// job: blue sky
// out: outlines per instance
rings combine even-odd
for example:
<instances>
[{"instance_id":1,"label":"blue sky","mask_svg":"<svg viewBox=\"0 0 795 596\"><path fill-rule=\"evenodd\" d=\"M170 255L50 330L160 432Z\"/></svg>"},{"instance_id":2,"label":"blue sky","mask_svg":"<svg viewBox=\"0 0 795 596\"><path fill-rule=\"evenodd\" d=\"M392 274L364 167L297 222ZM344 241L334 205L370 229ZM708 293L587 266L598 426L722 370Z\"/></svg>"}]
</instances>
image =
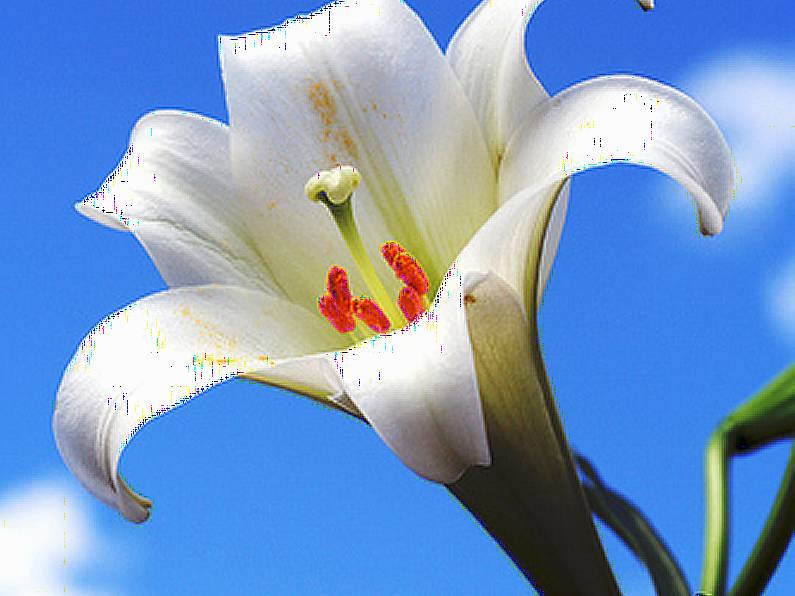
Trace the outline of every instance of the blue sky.
<instances>
[{"instance_id":1,"label":"blue sky","mask_svg":"<svg viewBox=\"0 0 795 596\"><path fill-rule=\"evenodd\" d=\"M96 188L122 157L135 119L154 108L181 108L227 120L216 52L216 35L263 28L319 6L309 2L139 2L133 3L15 3L2 18L0 186L5 207L0 237L6 281L0 302L9 350L1 362L0 424L0 554L14 553L14 578L0 555L0 594L39 588L85 594L247 593L523 593L525 584L493 543L444 490L411 474L367 428L287 393L243 382L226 383L144 428L123 458L124 475L156 502L151 521L136 527L86 495L60 462L50 431L52 404L61 373L82 337L102 318L135 299L165 287L156 270L132 237L101 228L77 215L71 205ZM781 0L756 4L751 12L741 3L664 1L646 15L631 1L550 0L541 7L530 26L527 52L539 78L552 94L591 76L619 72L643 74L683 89L705 105L728 135L742 180L723 235L709 239L698 237L692 208L683 190L650 170L622 165L578 175L573 182L570 213L541 315L544 353L571 443L595 462L607 480L641 505L670 543L695 584L701 563L703 445L719 419L795 360L795 206L789 191L795 182L795 8ZM779 445L735 464L733 573L749 549L764 518L788 452ZM442 46L476 2L410 1ZM609 535L606 543L627 594L651 593L642 570ZM784 594L795 581L795 556L789 552L769 593Z\"/></svg>"}]
</instances>

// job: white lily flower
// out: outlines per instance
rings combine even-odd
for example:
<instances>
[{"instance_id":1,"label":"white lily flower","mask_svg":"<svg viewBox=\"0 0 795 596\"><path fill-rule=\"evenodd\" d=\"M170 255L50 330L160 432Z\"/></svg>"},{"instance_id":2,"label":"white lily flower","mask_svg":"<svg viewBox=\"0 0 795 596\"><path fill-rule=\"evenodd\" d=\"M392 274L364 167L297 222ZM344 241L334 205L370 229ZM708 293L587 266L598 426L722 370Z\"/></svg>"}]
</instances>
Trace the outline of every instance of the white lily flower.
<instances>
[{"instance_id":1,"label":"white lily flower","mask_svg":"<svg viewBox=\"0 0 795 596\"><path fill-rule=\"evenodd\" d=\"M342 0L312 15L294 19L275 29L219 39L230 124L187 113L160 110L142 118L134 128L126 157L98 191L77 205L80 213L111 227L132 232L146 249L171 289L137 301L101 322L84 340L65 373L59 389L53 424L57 445L67 465L89 491L136 523L147 519L150 502L128 489L117 472L121 452L141 425L219 382L238 375L287 388L367 420L404 463L423 477L452 486L473 466L490 466L495 449L480 393L534 388L548 397L535 328L535 312L558 244L568 197L568 177L578 171L619 160L647 165L671 175L694 195L704 233L718 233L733 188L728 147L712 121L691 99L663 84L633 76L610 76L585 81L550 99L529 69L524 52L524 28L539 2L484 1L462 25L444 55L412 9L398 0ZM346 270L352 291L370 295L388 317L389 331L374 335L363 327L341 334L317 309L331 266ZM394 301L404 285L380 259L379 246L397 241L427 275L432 306L421 296L424 313L406 326L404 304ZM528 367L526 378L508 371L503 386L481 373L501 368L501 358L512 367ZM495 317L495 309L530 335L521 341ZM554 411L546 426L565 445Z\"/></svg>"}]
</instances>

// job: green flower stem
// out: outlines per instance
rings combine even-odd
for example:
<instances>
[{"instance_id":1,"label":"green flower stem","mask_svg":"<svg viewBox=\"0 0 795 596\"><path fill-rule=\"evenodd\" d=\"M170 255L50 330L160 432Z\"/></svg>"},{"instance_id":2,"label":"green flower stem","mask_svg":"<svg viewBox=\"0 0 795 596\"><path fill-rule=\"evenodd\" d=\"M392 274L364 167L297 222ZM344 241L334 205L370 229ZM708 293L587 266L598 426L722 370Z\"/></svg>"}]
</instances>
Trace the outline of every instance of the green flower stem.
<instances>
[{"instance_id":1,"label":"green flower stem","mask_svg":"<svg viewBox=\"0 0 795 596\"><path fill-rule=\"evenodd\" d=\"M772 442L792 435L795 430L795 367L792 367L724 419L710 438L705 459L707 513L701 590L703 594L718 596L726 593L730 527L728 486L730 458L740 453L748 453ZM795 524L795 465L791 456L776 498L765 526L734 587L730 593L737 596L759 592L768 582L790 540Z\"/></svg>"},{"instance_id":2,"label":"green flower stem","mask_svg":"<svg viewBox=\"0 0 795 596\"><path fill-rule=\"evenodd\" d=\"M776 498L761 534L730 592L730 596L741 596L749 594L761 594L767 585L786 550L795 531L795 445L791 450L787 467Z\"/></svg>"},{"instance_id":3,"label":"green flower stem","mask_svg":"<svg viewBox=\"0 0 795 596\"><path fill-rule=\"evenodd\" d=\"M723 427L719 427L712 436L707 447L705 462L706 494L707 511L701 588L700 592L705 595L716 596L725 594L729 547L728 480L729 470L728 461L732 454L729 448L729 439Z\"/></svg>"}]
</instances>

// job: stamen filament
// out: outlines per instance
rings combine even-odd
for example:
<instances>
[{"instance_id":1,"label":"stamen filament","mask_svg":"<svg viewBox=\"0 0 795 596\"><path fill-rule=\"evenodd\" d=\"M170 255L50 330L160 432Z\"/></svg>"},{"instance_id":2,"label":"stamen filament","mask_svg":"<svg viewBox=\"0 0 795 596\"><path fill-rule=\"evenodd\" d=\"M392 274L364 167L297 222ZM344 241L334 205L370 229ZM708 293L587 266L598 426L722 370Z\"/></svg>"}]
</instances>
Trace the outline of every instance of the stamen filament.
<instances>
[{"instance_id":1,"label":"stamen filament","mask_svg":"<svg viewBox=\"0 0 795 596\"><path fill-rule=\"evenodd\" d=\"M368 339L376 334L372 331L361 321L357 319L355 329L353 333L355 335L356 339L355 343L359 343Z\"/></svg>"},{"instance_id":2,"label":"stamen filament","mask_svg":"<svg viewBox=\"0 0 795 596\"><path fill-rule=\"evenodd\" d=\"M351 342L351 344L357 344L366 340L370 336L372 335L372 332L366 333L363 330L363 326L356 320L356 326L354 330L346 334Z\"/></svg>"},{"instance_id":3,"label":"stamen filament","mask_svg":"<svg viewBox=\"0 0 795 596\"><path fill-rule=\"evenodd\" d=\"M392 322L394 328L401 328L406 324L406 320L396 306L383 285L366 251L355 223L351 200L346 201L341 204L335 204L328 200L321 199L329 210L364 281L370 293L379 305L386 310L389 318Z\"/></svg>"}]
</instances>

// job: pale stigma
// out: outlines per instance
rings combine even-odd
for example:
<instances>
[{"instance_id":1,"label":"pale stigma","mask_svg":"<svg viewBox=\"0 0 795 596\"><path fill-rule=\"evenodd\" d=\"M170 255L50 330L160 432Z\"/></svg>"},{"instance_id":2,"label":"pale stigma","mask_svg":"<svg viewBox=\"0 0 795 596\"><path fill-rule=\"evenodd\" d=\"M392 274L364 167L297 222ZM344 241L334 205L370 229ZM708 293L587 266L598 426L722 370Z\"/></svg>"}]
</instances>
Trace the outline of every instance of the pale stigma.
<instances>
[{"instance_id":1,"label":"pale stigma","mask_svg":"<svg viewBox=\"0 0 795 596\"><path fill-rule=\"evenodd\" d=\"M318 172L308 180L305 186L305 193L307 197L316 202L328 201L335 205L340 205L348 201L361 180L361 176L353 166L340 166L330 170L326 170Z\"/></svg>"}]
</instances>

